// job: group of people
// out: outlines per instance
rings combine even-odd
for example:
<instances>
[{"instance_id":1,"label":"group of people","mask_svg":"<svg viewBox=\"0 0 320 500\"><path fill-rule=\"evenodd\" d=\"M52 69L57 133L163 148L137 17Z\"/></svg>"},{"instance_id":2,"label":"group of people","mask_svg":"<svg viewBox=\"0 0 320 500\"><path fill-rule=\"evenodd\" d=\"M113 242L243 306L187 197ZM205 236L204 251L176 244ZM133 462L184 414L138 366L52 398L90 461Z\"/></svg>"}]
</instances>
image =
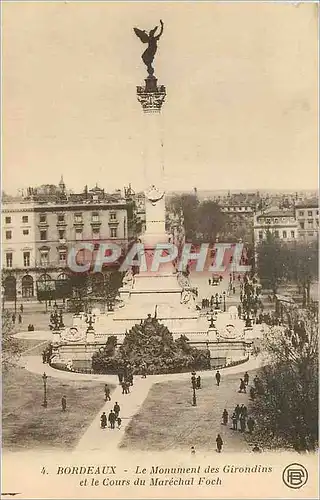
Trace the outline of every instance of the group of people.
<instances>
[{"instance_id":1,"label":"group of people","mask_svg":"<svg viewBox=\"0 0 320 500\"><path fill-rule=\"evenodd\" d=\"M115 427L116 423L119 430L121 429L121 424L122 420L120 416L120 405L116 401L113 408L114 409L111 409L109 414L107 418L106 412L103 412L100 418L100 424L102 429L105 429L108 425L108 421L110 426L111 430L115 429Z\"/></svg>"},{"instance_id":2,"label":"group of people","mask_svg":"<svg viewBox=\"0 0 320 500\"><path fill-rule=\"evenodd\" d=\"M234 430L238 430L241 432L245 432L247 427L249 433L252 434L255 426L255 420L250 416L248 416L248 411L247 407L243 404L240 406L238 403L235 407L231 417L232 426L231 429ZM224 408L222 415L222 424L227 425L229 420L229 416L228 411Z\"/></svg>"}]
</instances>

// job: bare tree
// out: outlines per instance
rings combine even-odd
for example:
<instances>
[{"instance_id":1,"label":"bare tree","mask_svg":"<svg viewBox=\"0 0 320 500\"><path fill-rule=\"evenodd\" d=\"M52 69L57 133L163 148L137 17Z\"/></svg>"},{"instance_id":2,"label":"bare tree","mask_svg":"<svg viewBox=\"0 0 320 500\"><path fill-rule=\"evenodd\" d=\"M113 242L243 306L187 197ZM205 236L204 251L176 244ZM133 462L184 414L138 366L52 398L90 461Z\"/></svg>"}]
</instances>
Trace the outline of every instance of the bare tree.
<instances>
[{"instance_id":1,"label":"bare tree","mask_svg":"<svg viewBox=\"0 0 320 500\"><path fill-rule=\"evenodd\" d=\"M268 357L268 364L260 371L261 385L260 395L252 402L252 410L257 422L257 433L265 445L291 447L298 451L315 450L318 442L318 317L316 311L309 309L304 310L293 309L287 310L285 327L273 327L267 332L263 341L263 347Z\"/></svg>"}]
</instances>

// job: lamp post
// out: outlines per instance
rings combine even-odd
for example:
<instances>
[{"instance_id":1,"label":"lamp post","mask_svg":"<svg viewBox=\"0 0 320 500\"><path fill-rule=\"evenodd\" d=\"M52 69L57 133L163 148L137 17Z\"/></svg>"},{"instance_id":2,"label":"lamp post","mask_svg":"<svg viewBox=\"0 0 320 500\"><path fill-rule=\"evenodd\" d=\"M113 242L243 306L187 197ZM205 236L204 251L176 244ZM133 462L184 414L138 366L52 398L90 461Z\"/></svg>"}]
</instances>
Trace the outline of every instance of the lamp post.
<instances>
[{"instance_id":1,"label":"lamp post","mask_svg":"<svg viewBox=\"0 0 320 500\"><path fill-rule=\"evenodd\" d=\"M193 396L192 406L197 406L196 393L196 373L192 371L191 384L192 382Z\"/></svg>"},{"instance_id":2,"label":"lamp post","mask_svg":"<svg viewBox=\"0 0 320 500\"><path fill-rule=\"evenodd\" d=\"M226 291L224 291L223 294L223 309L225 313L226 311Z\"/></svg>"},{"instance_id":3,"label":"lamp post","mask_svg":"<svg viewBox=\"0 0 320 500\"><path fill-rule=\"evenodd\" d=\"M44 394L43 405L41 405L45 408L47 408L47 378L48 378L45 372L44 372L42 377L44 386Z\"/></svg>"}]
</instances>

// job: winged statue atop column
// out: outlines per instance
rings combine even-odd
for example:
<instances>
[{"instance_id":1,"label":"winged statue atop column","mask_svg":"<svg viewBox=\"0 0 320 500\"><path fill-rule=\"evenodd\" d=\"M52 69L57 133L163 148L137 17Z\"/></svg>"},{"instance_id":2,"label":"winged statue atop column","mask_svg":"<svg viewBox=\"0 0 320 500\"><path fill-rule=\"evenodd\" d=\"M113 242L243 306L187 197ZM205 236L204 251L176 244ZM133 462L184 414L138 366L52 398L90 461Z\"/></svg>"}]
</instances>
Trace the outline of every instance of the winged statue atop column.
<instances>
[{"instance_id":1,"label":"winged statue atop column","mask_svg":"<svg viewBox=\"0 0 320 500\"><path fill-rule=\"evenodd\" d=\"M147 49L143 52L142 57L143 62L147 67L147 69L149 76L153 76L154 72L154 69L152 65L157 49L157 44L163 32L163 28L164 24L160 19L160 25L161 25L159 33L156 36L156 32L159 27L157 26L148 33L144 30L141 30L137 28L133 28L135 33L138 37L143 43L148 43Z\"/></svg>"}]
</instances>

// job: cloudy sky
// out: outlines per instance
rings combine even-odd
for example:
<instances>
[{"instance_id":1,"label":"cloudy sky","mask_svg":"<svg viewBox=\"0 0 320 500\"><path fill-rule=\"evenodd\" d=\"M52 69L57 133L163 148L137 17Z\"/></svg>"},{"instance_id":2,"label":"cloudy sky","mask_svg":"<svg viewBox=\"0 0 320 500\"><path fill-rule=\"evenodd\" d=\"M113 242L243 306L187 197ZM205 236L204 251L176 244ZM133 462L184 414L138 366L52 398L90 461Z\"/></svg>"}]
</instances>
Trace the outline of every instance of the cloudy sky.
<instances>
[{"instance_id":1,"label":"cloudy sky","mask_svg":"<svg viewBox=\"0 0 320 500\"><path fill-rule=\"evenodd\" d=\"M132 28L151 29L163 19L165 26L155 61L156 74L160 83L166 85L168 95L163 108L164 150L166 178L171 189L245 189L269 188L292 189L315 188L317 184L317 7L311 4L255 3L80 3L64 2L48 3L3 3L3 181L6 192L14 193L20 188L43 183L57 183L62 172L67 185L75 191L98 183L109 190L132 183L135 189L143 189L143 114L135 94L135 87L143 82L146 72L140 56L145 47L134 34Z\"/></svg>"}]
</instances>

